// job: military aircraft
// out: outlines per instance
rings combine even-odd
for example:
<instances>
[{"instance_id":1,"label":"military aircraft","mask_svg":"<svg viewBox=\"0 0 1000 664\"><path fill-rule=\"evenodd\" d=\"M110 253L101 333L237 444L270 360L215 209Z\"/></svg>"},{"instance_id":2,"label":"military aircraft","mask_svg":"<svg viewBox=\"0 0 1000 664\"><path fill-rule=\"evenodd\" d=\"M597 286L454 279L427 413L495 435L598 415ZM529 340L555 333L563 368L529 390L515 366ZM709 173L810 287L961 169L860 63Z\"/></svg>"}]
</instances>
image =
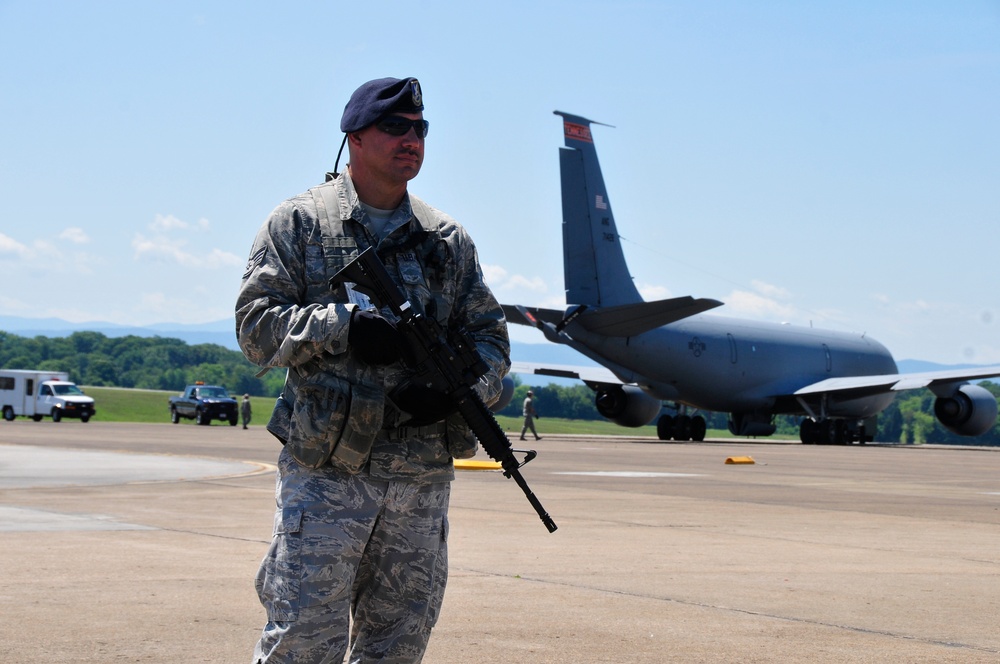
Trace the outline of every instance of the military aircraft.
<instances>
[{"instance_id":1,"label":"military aircraft","mask_svg":"<svg viewBox=\"0 0 1000 664\"><path fill-rule=\"evenodd\" d=\"M645 302L635 286L627 265L596 152L591 125L600 123L556 110L563 120L565 147L560 149L563 226L563 257L567 308L563 311L515 305L502 305L509 322L537 327L549 341L571 347L603 366L590 368L513 362L512 372L578 378L595 391L597 411L621 426L639 427L657 420L657 434L661 440L704 440L706 421L691 409L729 413L729 431L740 436L768 436L775 432L774 416L781 414L802 416L800 441L812 444L844 444L873 441L877 415L892 403L897 391L927 387L936 395L934 414L947 429L972 437L987 432L996 421L998 405L990 391L969 381L1000 375L1000 366L979 369L900 374L891 353L871 336L718 316L703 313L722 305L718 300L688 297Z\"/></svg>"}]
</instances>

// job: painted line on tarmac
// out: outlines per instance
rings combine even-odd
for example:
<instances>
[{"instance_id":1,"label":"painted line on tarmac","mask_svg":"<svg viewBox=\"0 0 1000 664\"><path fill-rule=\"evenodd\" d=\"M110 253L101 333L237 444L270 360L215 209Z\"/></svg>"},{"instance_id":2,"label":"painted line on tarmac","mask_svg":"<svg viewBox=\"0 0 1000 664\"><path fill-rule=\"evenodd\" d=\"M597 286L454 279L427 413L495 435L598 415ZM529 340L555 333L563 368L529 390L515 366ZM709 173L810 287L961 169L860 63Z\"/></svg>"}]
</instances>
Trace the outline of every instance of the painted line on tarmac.
<instances>
[{"instance_id":1,"label":"painted line on tarmac","mask_svg":"<svg viewBox=\"0 0 1000 664\"><path fill-rule=\"evenodd\" d=\"M668 478L699 477L703 475L698 474L659 472L625 471L601 471L579 472L563 471L551 473L558 475L590 476L597 477L639 478Z\"/></svg>"}]
</instances>

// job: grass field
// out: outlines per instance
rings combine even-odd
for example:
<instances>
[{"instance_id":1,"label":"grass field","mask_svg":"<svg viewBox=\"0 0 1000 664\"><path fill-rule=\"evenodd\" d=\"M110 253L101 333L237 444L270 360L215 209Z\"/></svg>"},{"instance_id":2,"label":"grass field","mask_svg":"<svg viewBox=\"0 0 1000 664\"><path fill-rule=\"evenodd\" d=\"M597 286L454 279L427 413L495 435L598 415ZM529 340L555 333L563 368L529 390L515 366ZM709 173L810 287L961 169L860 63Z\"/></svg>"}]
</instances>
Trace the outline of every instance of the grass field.
<instances>
[{"instance_id":1,"label":"grass field","mask_svg":"<svg viewBox=\"0 0 1000 664\"><path fill-rule=\"evenodd\" d=\"M180 394L176 392L102 387L83 387L84 391L95 400L96 411L95 421L118 422L169 423L168 398ZM543 437L546 433L557 434L656 436L655 426L648 426L637 429L627 429L606 421L568 420L556 418L536 419L536 428ZM251 397L254 425L263 425L269 417L275 401L270 397ZM521 418L498 416L496 421L513 437L519 434L522 424ZM728 432L711 430L707 434L711 437L728 436Z\"/></svg>"}]
</instances>

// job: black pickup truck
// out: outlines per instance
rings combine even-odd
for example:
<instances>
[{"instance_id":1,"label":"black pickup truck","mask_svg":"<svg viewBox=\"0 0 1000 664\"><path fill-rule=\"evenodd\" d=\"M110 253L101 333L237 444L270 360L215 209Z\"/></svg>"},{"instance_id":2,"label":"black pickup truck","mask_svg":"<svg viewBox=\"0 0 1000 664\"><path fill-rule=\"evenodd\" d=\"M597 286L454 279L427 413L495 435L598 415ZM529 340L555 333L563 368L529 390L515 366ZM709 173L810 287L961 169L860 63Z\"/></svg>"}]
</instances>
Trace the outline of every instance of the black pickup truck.
<instances>
[{"instance_id":1,"label":"black pickup truck","mask_svg":"<svg viewBox=\"0 0 1000 664\"><path fill-rule=\"evenodd\" d=\"M238 423L238 405L236 400L230 397L225 387L198 383L194 385L187 386L183 395L169 398L170 421L177 424L181 418L195 419L196 423L200 425L210 425L213 420L227 420L232 427Z\"/></svg>"}]
</instances>

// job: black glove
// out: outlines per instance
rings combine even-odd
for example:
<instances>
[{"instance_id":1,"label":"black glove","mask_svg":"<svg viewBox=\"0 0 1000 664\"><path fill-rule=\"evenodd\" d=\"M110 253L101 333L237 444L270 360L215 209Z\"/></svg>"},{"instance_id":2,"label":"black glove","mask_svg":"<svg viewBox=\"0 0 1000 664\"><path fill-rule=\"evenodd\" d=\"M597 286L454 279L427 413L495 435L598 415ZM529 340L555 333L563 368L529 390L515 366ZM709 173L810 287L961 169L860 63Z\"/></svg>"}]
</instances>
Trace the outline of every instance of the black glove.
<instances>
[{"instance_id":1,"label":"black glove","mask_svg":"<svg viewBox=\"0 0 1000 664\"><path fill-rule=\"evenodd\" d=\"M402 339L400 333L394 325L376 312L365 310L355 309L352 315L348 332L348 342L354 352L364 361L373 365L388 365L400 360L402 351Z\"/></svg>"},{"instance_id":2,"label":"black glove","mask_svg":"<svg viewBox=\"0 0 1000 664\"><path fill-rule=\"evenodd\" d=\"M420 385L406 383L396 388L389 397L399 409L411 414L411 419L402 423L406 426L425 426L442 420L457 410L457 406L451 398L443 392Z\"/></svg>"}]
</instances>

